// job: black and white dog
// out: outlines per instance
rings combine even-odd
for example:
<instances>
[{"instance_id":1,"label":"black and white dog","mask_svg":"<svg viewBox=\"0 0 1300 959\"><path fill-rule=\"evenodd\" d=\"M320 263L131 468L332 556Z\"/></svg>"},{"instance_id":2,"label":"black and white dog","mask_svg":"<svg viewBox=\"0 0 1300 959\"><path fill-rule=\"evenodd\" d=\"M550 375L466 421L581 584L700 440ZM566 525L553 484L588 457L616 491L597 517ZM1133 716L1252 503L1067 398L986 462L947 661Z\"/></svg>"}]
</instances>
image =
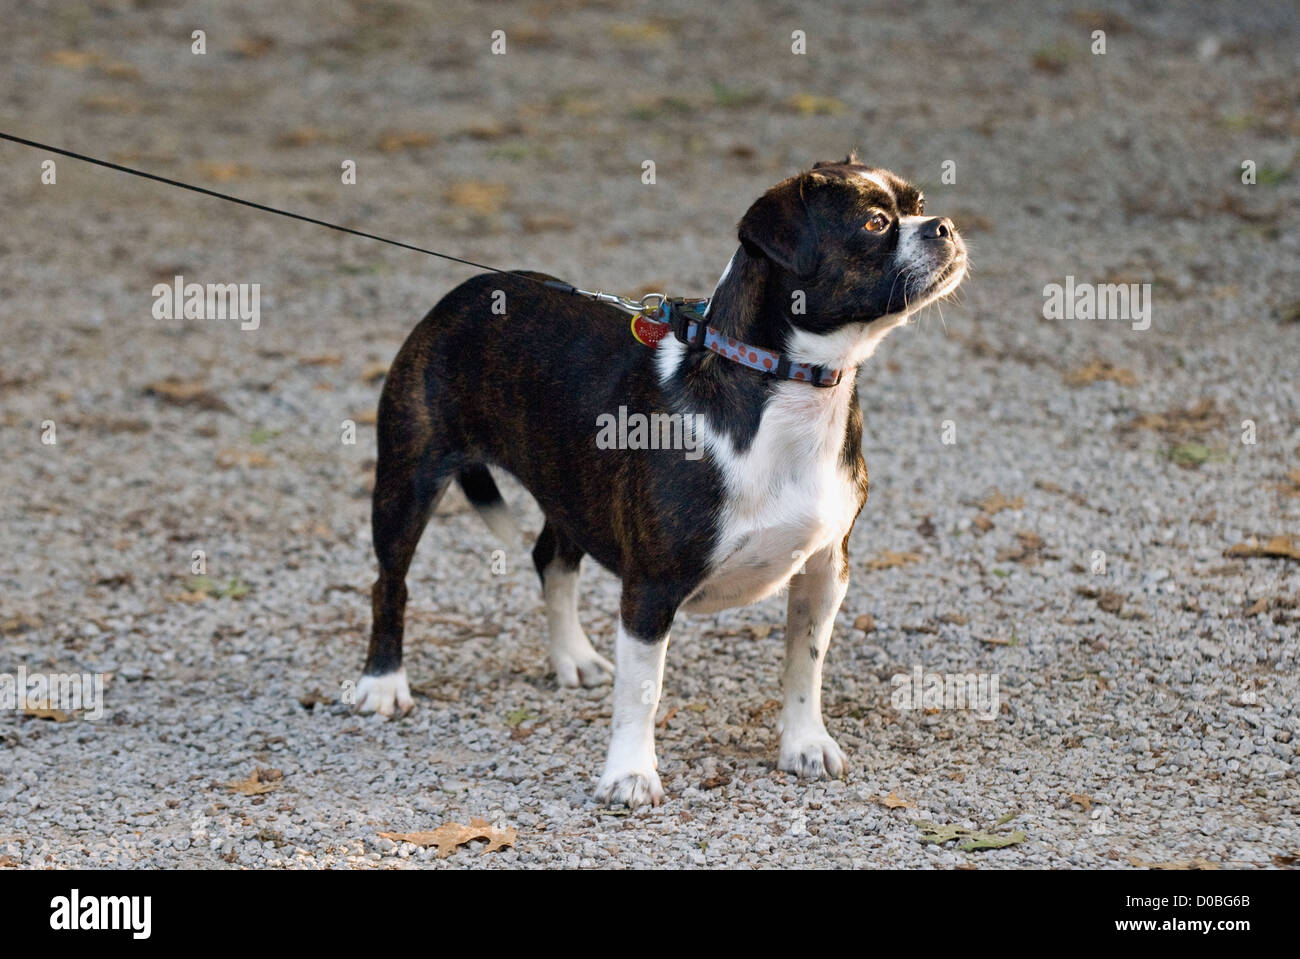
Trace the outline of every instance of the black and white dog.
<instances>
[{"instance_id":1,"label":"black and white dog","mask_svg":"<svg viewBox=\"0 0 1300 959\"><path fill-rule=\"evenodd\" d=\"M402 662L406 572L428 517L452 479L496 529L505 509L487 466L511 472L533 494L547 519L533 551L547 611L551 662L562 685L595 684L614 672L612 739L597 795L603 802L633 806L663 801L653 736L670 628L677 611L708 613L755 602L789 586L779 768L805 777L842 776L846 758L824 727L820 704L821 671L834 621L848 584L847 540L868 492L855 373L884 337L921 307L955 290L966 273L965 248L950 219L924 216L920 192L888 171L867 167L851 156L784 180L754 202L739 224L739 245L702 317L683 306L668 315L673 332L652 348L630 332L626 314L561 289L565 285L540 274L476 276L450 292L411 333L390 369L379 405L372 534L380 572L373 589L373 633L356 701L360 710L390 714L413 706ZM587 553L621 578L623 591L613 665L597 653L578 624L577 567ZM691 414L699 450L599 447L598 422L621 407L638 414Z\"/></svg>"}]
</instances>

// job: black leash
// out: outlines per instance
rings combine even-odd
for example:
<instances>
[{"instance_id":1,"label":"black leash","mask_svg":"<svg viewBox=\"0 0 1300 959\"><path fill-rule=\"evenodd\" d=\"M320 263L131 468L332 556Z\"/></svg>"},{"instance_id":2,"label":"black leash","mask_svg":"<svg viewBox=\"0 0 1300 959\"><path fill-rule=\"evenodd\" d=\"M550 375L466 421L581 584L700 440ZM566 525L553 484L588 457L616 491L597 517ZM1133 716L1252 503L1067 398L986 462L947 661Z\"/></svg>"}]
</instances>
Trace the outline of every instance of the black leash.
<instances>
[{"instance_id":1,"label":"black leash","mask_svg":"<svg viewBox=\"0 0 1300 959\"><path fill-rule=\"evenodd\" d=\"M637 302L640 310L639 301L627 301L612 294L585 291L559 281L544 281L514 271L501 269L474 261L285 210L141 170L14 135L0 131L0 139L53 153L106 168L281 216L325 227L334 230L496 273L515 276L563 292L570 292L617 305L622 305L618 301Z\"/></svg>"}]
</instances>

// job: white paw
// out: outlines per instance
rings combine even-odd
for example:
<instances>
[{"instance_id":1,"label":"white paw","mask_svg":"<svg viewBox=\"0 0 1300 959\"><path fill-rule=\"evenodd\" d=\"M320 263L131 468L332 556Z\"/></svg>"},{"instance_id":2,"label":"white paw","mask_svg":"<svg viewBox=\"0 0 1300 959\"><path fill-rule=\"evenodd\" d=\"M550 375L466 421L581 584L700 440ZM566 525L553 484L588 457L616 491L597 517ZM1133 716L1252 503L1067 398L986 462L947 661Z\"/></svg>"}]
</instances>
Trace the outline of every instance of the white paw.
<instances>
[{"instance_id":1,"label":"white paw","mask_svg":"<svg viewBox=\"0 0 1300 959\"><path fill-rule=\"evenodd\" d=\"M586 686L591 687L608 681L614 673L614 666L610 661L598 654L587 641L585 647L579 646L551 651L550 659L560 685L570 687Z\"/></svg>"},{"instance_id":2,"label":"white paw","mask_svg":"<svg viewBox=\"0 0 1300 959\"><path fill-rule=\"evenodd\" d=\"M363 713L375 712L387 717L393 715L395 711L402 715L409 712L414 706L404 668L381 676L363 675L356 688L356 711Z\"/></svg>"},{"instance_id":3,"label":"white paw","mask_svg":"<svg viewBox=\"0 0 1300 959\"><path fill-rule=\"evenodd\" d=\"M659 806L666 797L657 773L652 769L635 771L622 770L605 772L597 788L597 799L609 806L625 805L632 809L645 805Z\"/></svg>"},{"instance_id":4,"label":"white paw","mask_svg":"<svg viewBox=\"0 0 1300 959\"><path fill-rule=\"evenodd\" d=\"M847 764L845 755L832 738L823 731L799 737L783 735L778 769L797 774L800 778L817 779L828 778L841 778L845 773Z\"/></svg>"}]
</instances>

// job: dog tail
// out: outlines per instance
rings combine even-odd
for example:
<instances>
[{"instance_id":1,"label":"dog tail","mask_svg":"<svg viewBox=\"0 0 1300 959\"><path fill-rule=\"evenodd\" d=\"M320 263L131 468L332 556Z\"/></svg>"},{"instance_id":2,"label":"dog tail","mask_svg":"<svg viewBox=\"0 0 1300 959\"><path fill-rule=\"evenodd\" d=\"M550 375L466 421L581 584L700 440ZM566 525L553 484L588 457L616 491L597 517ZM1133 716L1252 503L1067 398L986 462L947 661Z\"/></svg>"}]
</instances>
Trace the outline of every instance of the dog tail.
<instances>
[{"instance_id":1,"label":"dog tail","mask_svg":"<svg viewBox=\"0 0 1300 959\"><path fill-rule=\"evenodd\" d=\"M474 465L461 470L457 475L457 481L469 502L496 536L508 545L517 545L520 539L520 530L501 495L487 467L482 465Z\"/></svg>"}]
</instances>

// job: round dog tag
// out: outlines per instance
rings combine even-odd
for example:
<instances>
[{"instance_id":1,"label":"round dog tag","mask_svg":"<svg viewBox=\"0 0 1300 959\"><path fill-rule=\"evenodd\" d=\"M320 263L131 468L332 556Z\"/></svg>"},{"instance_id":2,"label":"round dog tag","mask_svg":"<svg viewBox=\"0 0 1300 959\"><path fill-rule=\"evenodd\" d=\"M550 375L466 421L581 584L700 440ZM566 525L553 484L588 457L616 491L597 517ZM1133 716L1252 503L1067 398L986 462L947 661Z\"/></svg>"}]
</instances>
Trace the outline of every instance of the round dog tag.
<instances>
[{"instance_id":1,"label":"round dog tag","mask_svg":"<svg viewBox=\"0 0 1300 959\"><path fill-rule=\"evenodd\" d=\"M638 313L633 316L631 322L631 332L637 341L651 348L655 348L668 332L670 328L667 323L659 322L648 319L645 314Z\"/></svg>"}]
</instances>

